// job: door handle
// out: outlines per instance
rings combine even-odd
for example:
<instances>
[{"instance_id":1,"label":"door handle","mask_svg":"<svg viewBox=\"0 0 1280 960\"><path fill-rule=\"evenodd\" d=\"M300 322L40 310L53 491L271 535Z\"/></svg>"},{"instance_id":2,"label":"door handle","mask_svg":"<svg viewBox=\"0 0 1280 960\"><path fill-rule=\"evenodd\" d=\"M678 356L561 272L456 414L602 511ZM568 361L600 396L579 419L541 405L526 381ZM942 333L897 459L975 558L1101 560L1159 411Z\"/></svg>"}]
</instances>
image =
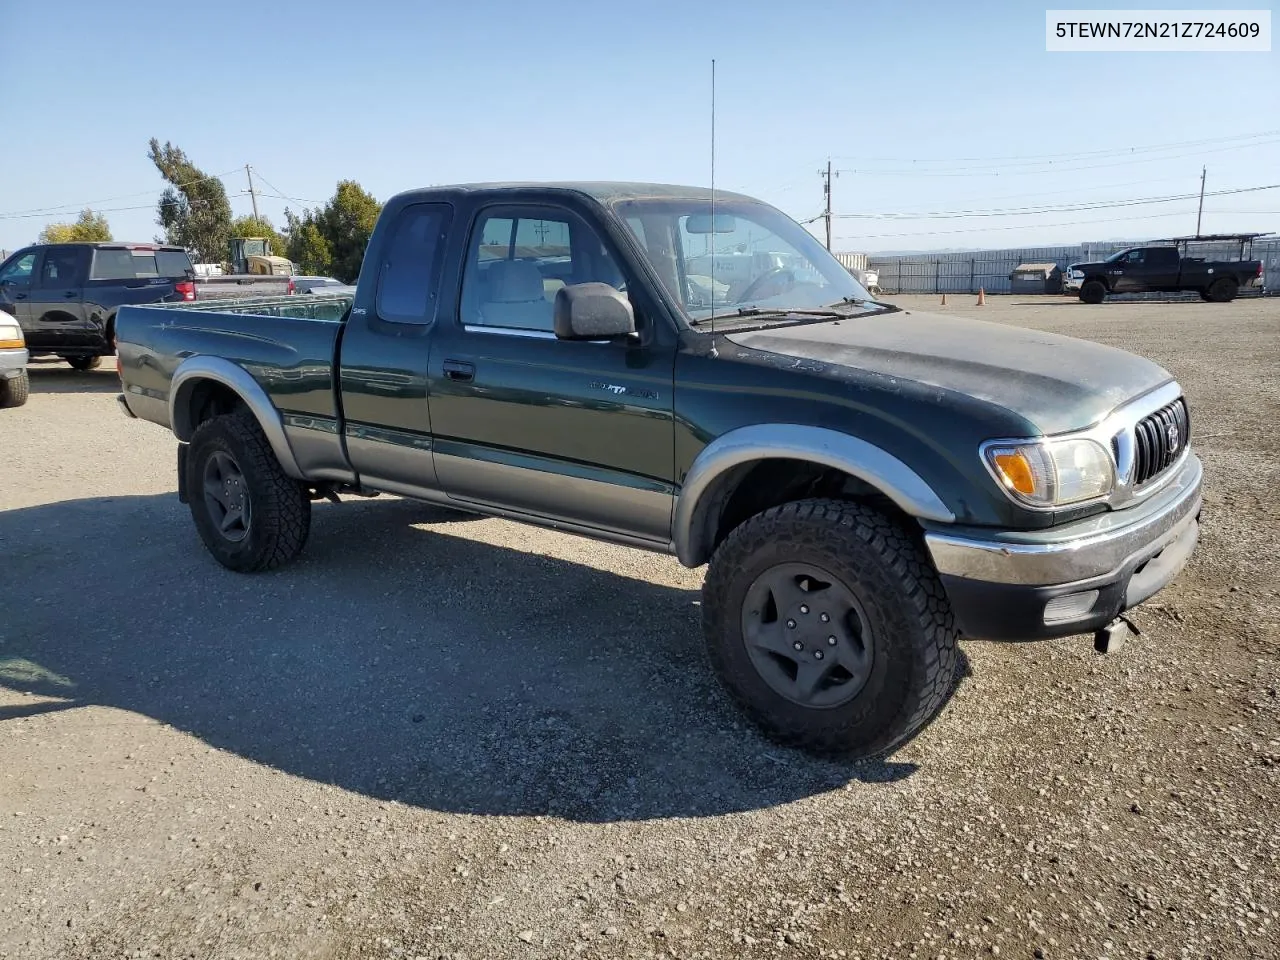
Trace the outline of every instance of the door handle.
<instances>
[{"instance_id":1,"label":"door handle","mask_svg":"<svg viewBox=\"0 0 1280 960\"><path fill-rule=\"evenodd\" d=\"M23 300L27 299L28 295L24 293L18 293L14 295L14 300Z\"/></svg>"},{"instance_id":2,"label":"door handle","mask_svg":"<svg viewBox=\"0 0 1280 960\"><path fill-rule=\"evenodd\" d=\"M469 382L474 379L475 371L474 363L445 359L443 366L445 376L452 381L461 382Z\"/></svg>"},{"instance_id":3,"label":"door handle","mask_svg":"<svg viewBox=\"0 0 1280 960\"><path fill-rule=\"evenodd\" d=\"M78 296L78 291L68 291L63 295L68 299L72 299Z\"/></svg>"}]
</instances>

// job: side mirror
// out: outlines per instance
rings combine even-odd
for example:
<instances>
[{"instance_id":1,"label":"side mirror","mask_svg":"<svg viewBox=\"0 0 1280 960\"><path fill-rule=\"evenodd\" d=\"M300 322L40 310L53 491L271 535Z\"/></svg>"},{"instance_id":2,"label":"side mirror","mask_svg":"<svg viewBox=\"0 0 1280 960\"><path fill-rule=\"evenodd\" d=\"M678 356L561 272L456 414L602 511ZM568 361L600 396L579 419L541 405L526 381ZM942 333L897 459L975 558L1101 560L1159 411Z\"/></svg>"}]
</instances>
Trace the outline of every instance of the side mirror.
<instances>
[{"instance_id":1,"label":"side mirror","mask_svg":"<svg viewBox=\"0 0 1280 960\"><path fill-rule=\"evenodd\" d=\"M636 334L634 312L627 297L609 284L598 282L590 282L561 287L557 292L553 310L554 333L558 339L573 340L601 340Z\"/></svg>"}]
</instances>

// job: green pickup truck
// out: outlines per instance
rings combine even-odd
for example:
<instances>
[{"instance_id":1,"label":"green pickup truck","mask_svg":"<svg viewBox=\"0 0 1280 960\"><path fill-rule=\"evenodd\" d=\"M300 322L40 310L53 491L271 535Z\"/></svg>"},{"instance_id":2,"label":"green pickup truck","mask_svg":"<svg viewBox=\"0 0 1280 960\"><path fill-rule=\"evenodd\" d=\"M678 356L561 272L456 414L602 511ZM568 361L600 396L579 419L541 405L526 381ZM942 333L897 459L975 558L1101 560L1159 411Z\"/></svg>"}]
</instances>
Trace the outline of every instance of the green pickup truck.
<instances>
[{"instance_id":1,"label":"green pickup truck","mask_svg":"<svg viewBox=\"0 0 1280 960\"><path fill-rule=\"evenodd\" d=\"M290 562L308 539L312 500L386 492L673 555L689 569L708 563L701 608L711 665L746 713L774 738L815 752L865 758L893 751L937 714L953 685L960 636L1018 641L1093 632L1104 649L1124 612L1169 584L1190 557L1200 529L1201 463L1189 446L1190 413L1177 382L1156 363L1106 346L1010 326L909 311L875 300L803 227L770 206L742 195L654 183L468 184L404 192L388 201L372 235L353 296L121 308L116 322L123 411L171 429L177 439L178 490L208 551L232 571L262 571Z\"/></svg>"}]
</instances>

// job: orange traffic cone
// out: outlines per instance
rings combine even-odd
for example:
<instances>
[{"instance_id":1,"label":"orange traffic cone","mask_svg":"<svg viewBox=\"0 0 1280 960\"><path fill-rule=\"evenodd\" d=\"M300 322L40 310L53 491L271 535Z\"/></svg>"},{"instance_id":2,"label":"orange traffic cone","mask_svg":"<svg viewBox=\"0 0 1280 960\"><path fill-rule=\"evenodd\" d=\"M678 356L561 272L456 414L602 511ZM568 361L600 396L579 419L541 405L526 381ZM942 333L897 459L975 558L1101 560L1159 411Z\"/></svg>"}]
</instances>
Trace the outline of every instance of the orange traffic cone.
<instances>
[{"instance_id":1,"label":"orange traffic cone","mask_svg":"<svg viewBox=\"0 0 1280 960\"><path fill-rule=\"evenodd\" d=\"M946 295L944 292L941 297L941 305L945 306L946 304Z\"/></svg>"},{"instance_id":2,"label":"orange traffic cone","mask_svg":"<svg viewBox=\"0 0 1280 960\"><path fill-rule=\"evenodd\" d=\"M981 306L985 304L985 291L983 287L980 287L977 299L976 305Z\"/></svg>"}]
</instances>

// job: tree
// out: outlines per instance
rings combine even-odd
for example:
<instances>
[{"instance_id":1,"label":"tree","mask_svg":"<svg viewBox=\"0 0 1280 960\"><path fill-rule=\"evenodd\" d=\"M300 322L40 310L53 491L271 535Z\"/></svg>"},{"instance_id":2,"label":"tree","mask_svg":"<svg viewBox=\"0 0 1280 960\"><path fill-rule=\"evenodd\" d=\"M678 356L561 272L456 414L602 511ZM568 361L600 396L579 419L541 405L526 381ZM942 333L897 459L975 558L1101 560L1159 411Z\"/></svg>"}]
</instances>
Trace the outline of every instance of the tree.
<instances>
[{"instance_id":1,"label":"tree","mask_svg":"<svg viewBox=\"0 0 1280 960\"><path fill-rule=\"evenodd\" d=\"M225 258L231 233L231 207L221 180L208 175L189 160L182 150L167 142L162 147L156 138L151 138L148 156L168 184L159 202L157 223L165 230L165 241L193 249L201 262L220 262Z\"/></svg>"},{"instance_id":2,"label":"tree","mask_svg":"<svg viewBox=\"0 0 1280 960\"><path fill-rule=\"evenodd\" d=\"M94 214L91 209L83 209L74 223L55 223L47 225L37 238L38 243L101 242L113 240L107 220L103 214Z\"/></svg>"},{"instance_id":3,"label":"tree","mask_svg":"<svg viewBox=\"0 0 1280 960\"><path fill-rule=\"evenodd\" d=\"M285 214L288 225L288 240L287 255L302 274L317 275L328 275L332 268L332 247L321 233L316 220L316 212L306 210L301 218L287 209Z\"/></svg>"},{"instance_id":4,"label":"tree","mask_svg":"<svg viewBox=\"0 0 1280 960\"><path fill-rule=\"evenodd\" d=\"M268 239L272 254L278 256L287 256L288 243L283 235L278 232L270 220L264 217L255 217L251 215L247 215L234 219L230 225L230 237L264 237Z\"/></svg>"},{"instance_id":5,"label":"tree","mask_svg":"<svg viewBox=\"0 0 1280 960\"><path fill-rule=\"evenodd\" d=\"M304 272L329 275L346 282L354 282L359 274L365 250L382 205L354 180L339 181L334 195L323 207L305 211L301 216L286 211L289 233L288 257Z\"/></svg>"},{"instance_id":6,"label":"tree","mask_svg":"<svg viewBox=\"0 0 1280 960\"><path fill-rule=\"evenodd\" d=\"M339 181L334 196L321 212L319 225L321 233L331 246L333 276L350 284L358 277L365 250L382 205L353 180Z\"/></svg>"}]
</instances>

